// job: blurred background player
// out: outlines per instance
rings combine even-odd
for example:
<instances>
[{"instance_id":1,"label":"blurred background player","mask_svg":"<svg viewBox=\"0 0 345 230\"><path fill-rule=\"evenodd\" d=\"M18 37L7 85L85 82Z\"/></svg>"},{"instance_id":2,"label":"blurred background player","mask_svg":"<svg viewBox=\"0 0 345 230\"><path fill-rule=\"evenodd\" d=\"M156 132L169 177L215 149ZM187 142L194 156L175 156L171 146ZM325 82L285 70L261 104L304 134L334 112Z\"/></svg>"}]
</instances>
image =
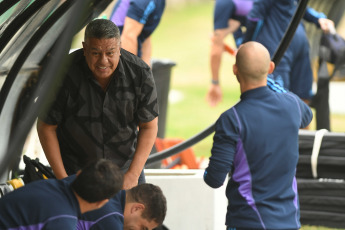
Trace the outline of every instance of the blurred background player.
<instances>
[{"instance_id":1,"label":"blurred background player","mask_svg":"<svg viewBox=\"0 0 345 230\"><path fill-rule=\"evenodd\" d=\"M152 46L151 41L151 35L157 27L160 21L165 8L165 0L118 0L116 4L110 17L110 20L114 22L119 28L121 33L121 47L126 50L140 57L149 65L151 65Z\"/></svg>"},{"instance_id":2,"label":"blurred background player","mask_svg":"<svg viewBox=\"0 0 345 230\"><path fill-rule=\"evenodd\" d=\"M224 40L227 35L233 33L237 48L243 42L243 35L240 26L244 26L254 24L256 25L255 29L248 30L246 41L255 40L265 23L270 24L253 16L247 24L247 17L253 6L254 0L217 0L215 5L214 18L214 32L212 38L211 53L210 57L211 65L212 82L207 95L207 100L210 106L216 106L222 99L222 91L219 82L219 71L221 64L221 60L225 45ZM300 23L293 39L281 62L276 68L273 75L269 76L283 87L295 93L308 103L312 96L311 88L312 84L312 73L309 55L309 45L303 23ZM333 21L327 19L323 13L317 12L308 6L304 16L305 20L313 23L324 31L323 32L328 33L334 25ZM276 38L275 42L267 42L263 45L271 45L271 58L280 41ZM263 11L264 7L268 7L275 1L258 1L263 2L260 6L256 2L257 8L261 6L260 10ZM290 21L297 2L295 2L291 8L290 14L285 19ZM281 39L285 31L281 27L277 34L281 34ZM262 17L268 17L266 14L269 10L262 13ZM269 87L272 82L268 79ZM236 52L234 49L232 52Z\"/></svg>"},{"instance_id":3,"label":"blurred background player","mask_svg":"<svg viewBox=\"0 0 345 230\"><path fill-rule=\"evenodd\" d=\"M253 0L216 0L215 5L213 17L214 30L211 39L210 63L212 79L211 84L208 91L207 98L208 103L212 106L216 106L222 99L222 92L221 88L219 84L219 72L221 64L222 55L224 51L224 40L228 34L233 34L237 46L242 43L242 31L240 26L246 24L246 18L248 14L252 7Z\"/></svg>"},{"instance_id":4,"label":"blurred background player","mask_svg":"<svg viewBox=\"0 0 345 230\"><path fill-rule=\"evenodd\" d=\"M254 2L253 7L247 18L247 30L244 38L244 42L252 40L257 41L264 45L270 52L271 58L278 47L280 42L283 37L299 2L295 0L283 0L279 1L269 0L259 0ZM309 52L309 43L302 21L298 27L290 44L284 55L271 76L277 82L287 89L293 92L308 104L313 95L312 90L313 75L311 67ZM308 22L312 22L326 33L330 32L330 28L334 28L334 24L332 20L327 19L325 15L314 10L308 7L303 18Z\"/></svg>"}]
</instances>

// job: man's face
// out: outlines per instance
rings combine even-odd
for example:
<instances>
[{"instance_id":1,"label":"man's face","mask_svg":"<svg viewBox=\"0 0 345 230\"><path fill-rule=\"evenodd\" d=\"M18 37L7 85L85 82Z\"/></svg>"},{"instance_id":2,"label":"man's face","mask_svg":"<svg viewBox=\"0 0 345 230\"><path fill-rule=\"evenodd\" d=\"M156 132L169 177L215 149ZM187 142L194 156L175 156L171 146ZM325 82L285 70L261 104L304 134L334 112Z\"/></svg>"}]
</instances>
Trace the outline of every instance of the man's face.
<instances>
[{"instance_id":1,"label":"man's face","mask_svg":"<svg viewBox=\"0 0 345 230\"><path fill-rule=\"evenodd\" d=\"M151 230L157 227L158 227L158 225L154 220L150 221L142 217L142 212L140 211L138 212L132 213L130 216L126 215L125 214L124 223L124 230Z\"/></svg>"},{"instance_id":2,"label":"man's face","mask_svg":"<svg viewBox=\"0 0 345 230\"><path fill-rule=\"evenodd\" d=\"M87 63L95 78L100 81L104 80L109 79L117 67L119 62L120 52L120 42L116 38L104 39L91 38L87 38L83 44L84 54Z\"/></svg>"}]
</instances>

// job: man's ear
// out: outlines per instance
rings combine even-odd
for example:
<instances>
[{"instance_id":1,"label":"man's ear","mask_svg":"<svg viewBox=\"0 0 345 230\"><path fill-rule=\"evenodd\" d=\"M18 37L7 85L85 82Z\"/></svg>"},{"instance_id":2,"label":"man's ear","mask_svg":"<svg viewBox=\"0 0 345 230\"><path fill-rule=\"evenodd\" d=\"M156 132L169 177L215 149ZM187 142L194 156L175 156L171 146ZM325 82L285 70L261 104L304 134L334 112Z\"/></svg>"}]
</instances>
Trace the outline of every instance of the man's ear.
<instances>
[{"instance_id":1,"label":"man's ear","mask_svg":"<svg viewBox=\"0 0 345 230\"><path fill-rule=\"evenodd\" d=\"M274 73L273 72L275 68L275 63L271 61L269 67L269 69L268 74Z\"/></svg>"},{"instance_id":2,"label":"man's ear","mask_svg":"<svg viewBox=\"0 0 345 230\"><path fill-rule=\"evenodd\" d=\"M237 75L238 73L238 69L236 64L234 64L233 67L233 71L234 75Z\"/></svg>"},{"instance_id":3,"label":"man's ear","mask_svg":"<svg viewBox=\"0 0 345 230\"><path fill-rule=\"evenodd\" d=\"M134 213L140 211L138 212L143 212L145 208L145 206L143 204L139 203L134 203L131 207L131 213Z\"/></svg>"}]
</instances>

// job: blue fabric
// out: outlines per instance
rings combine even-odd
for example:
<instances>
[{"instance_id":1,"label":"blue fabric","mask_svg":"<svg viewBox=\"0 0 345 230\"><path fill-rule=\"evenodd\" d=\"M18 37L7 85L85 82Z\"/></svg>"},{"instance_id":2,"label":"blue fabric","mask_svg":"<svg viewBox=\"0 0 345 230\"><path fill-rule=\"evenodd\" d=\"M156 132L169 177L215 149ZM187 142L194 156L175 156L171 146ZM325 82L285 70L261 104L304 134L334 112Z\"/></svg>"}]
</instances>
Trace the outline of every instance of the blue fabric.
<instances>
[{"instance_id":1,"label":"blue fabric","mask_svg":"<svg viewBox=\"0 0 345 230\"><path fill-rule=\"evenodd\" d=\"M312 8L309 7L308 6L304 15L303 19L309 22L313 23L317 26L320 27L320 25L318 21L321 18L327 18L325 14L321 12L318 12Z\"/></svg>"},{"instance_id":2,"label":"blue fabric","mask_svg":"<svg viewBox=\"0 0 345 230\"><path fill-rule=\"evenodd\" d=\"M66 229L76 230L77 218L81 215L78 201L77 200L70 187L69 182L62 180L50 179L32 182L6 195L0 199L0 229L19 229L23 230L28 229L34 229L36 230L43 229L57 230Z\"/></svg>"},{"instance_id":3,"label":"blue fabric","mask_svg":"<svg viewBox=\"0 0 345 230\"><path fill-rule=\"evenodd\" d=\"M226 195L229 200L226 219L226 226L233 228L274 229L295 229L300 227L299 218L299 207L295 172L298 159L298 131L309 124L312 118L312 113L309 107L295 95L289 92L285 93L274 92L266 87L262 87L242 93L240 102L222 114L216 123L213 147L212 146L210 161L204 175L204 181L211 187L216 188L222 186L226 177L230 172L231 176L226 189Z\"/></svg>"},{"instance_id":4,"label":"blue fabric","mask_svg":"<svg viewBox=\"0 0 345 230\"><path fill-rule=\"evenodd\" d=\"M272 90L276 92L282 93L286 93L288 91L278 83L277 82L273 80L273 75L271 74L269 74L267 80L267 86Z\"/></svg>"},{"instance_id":5,"label":"blue fabric","mask_svg":"<svg viewBox=\"0 0 345 230\"><path fill-rule=\"evenodd\" d=\"M257 41L264 45L269 51L272 58L280 43L290 22L298 4L298 1L292 0L283 0L279 1L271 0L259 0L254 3L253 8L247 18L247 32L244 39L244 42L251 40ZM301 23L298 27L292 40L287 50L273 73L273 79L281 85L297 95L301 98L309 100L312 98L312 85L313 77L310 60L309 51L309 44L303 24ZM313 23L319 27L318 19L326 16L322 13L320 13L309 7L308 7L304 15L305 20Z\"/></svg>"},{"instance_id":6,"label":"blue fabric","mask_svg":"<svg viewBox=\"0 0 345 230\"><path fill-rule=\"evenodd\" d=\"M125 190L122 190L109 200L109 202L99 209L88 212L82 215L82 216L78 222L78 230L96 230L123 229L124 216L123 216L126 198L126 194Z\"/></svg>"},{"instance_id":7,"label":"blue fabric","mask_svg":"<svg viewBox=\"0 0 345 230\"><path fill-rule=\"evenodd\" d=\"M277 82L282 86L288 89L303 99L311 99L312 95L313 95L312 90L313 75L310 61L309 44L304 27L300 24L297 29L288 49L285 52L280 64L276 68L273 73L273 79Z\"/></svg>"},{"instance_id":8,"label":"blue fabric","mask_svg":"<svg viewBox=\"0 0 345 230\"><path fill-rule=\"evenodd\" d=\"M252 8L253 0L216 0L213 17L214 29L214 30L219 29L223 29L228 27L228 23L229 19L232 19L240 21L242 25L245 25L247 15L251 9Z\"/></svg>"},{"instance_id":9,"label":"blue fabric","mask_svg":"<svg viewBox=\"0 0 345 230\"><path fill-rule=\"evenodd\" d=\"M278 1L274 0L258 0L254 2L252 9L247 17L247 29L248 35L245 36L245 41L253 40L253 38L248 36L249 34L253 34L253 32L256 28L258 21L262 21L264 23L261 27L255 40L259 42L265 46L269 51L272 57L279 44L287 28L294 13L296 8L294 0L282 0Z\"/></svg>"},{"instance_id":10,"label":"blue fabric","mask_svg":"<svg viewBox=\"0 0 345 230\"><path fill-rule=\"evenodd\" d=\"M244 41L257 40L268 48L272 57L277 48L296 9L297 2L291 0L283 1L272 1L266 0L256 2L254 6L252 0L217 0L214 13L214 29L219 29L228 28L228 19L235 19L240 21L242 25L247 25L247 32L245 35ZM303 25L300 24L287 51L285 52L281 61L273 73L272 78L283 87L290 90L300 97L309 100L313 97L312 88L313 77L309 55L309 45ZM308 6L303 18L307 21L313 23L318 27L320 26L318 22L319 18L325 18L324 14L320 13L309 7ZM242 30L238 29L234 34L234 37L237 47L243 43L243 38ZM249 20L247 23L245 15L248 16ZM252 7L254 12L249 13Z\"/></svg>"},{"instance_id":11,"label":"blue fabric","mask_svg":"<svg viewBox=\"0 0 345 230\"><path fill-rule=\"evenodd\" d=\"M154 31L157 27L160 21L165 8L165 0L118 0L111 15L110 19L119 27L120 31L122 31L124 24L125 18L126 16L135 20L144 25L143 29L138 38L138 56L141 57L141 48L142 44Z\"/></svg>"}]
</instances>

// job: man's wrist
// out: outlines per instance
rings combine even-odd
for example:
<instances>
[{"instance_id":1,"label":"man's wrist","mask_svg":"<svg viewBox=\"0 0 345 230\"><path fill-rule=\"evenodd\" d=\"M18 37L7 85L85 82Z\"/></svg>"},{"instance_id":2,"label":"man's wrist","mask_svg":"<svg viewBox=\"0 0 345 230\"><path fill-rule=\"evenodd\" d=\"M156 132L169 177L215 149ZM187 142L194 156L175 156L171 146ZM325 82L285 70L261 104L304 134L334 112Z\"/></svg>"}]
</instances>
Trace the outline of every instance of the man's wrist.
<instances>
[{"instance_id":1,"label":"man's wrist","mask_svg":"<svg viewBox=\"0 0 345 230\"><path fill-rule=\"evenodd\" d=\"M213 85L219 85L219 80L216 80L212 79L211 82Z\"/></svg>"}]
</instances>

